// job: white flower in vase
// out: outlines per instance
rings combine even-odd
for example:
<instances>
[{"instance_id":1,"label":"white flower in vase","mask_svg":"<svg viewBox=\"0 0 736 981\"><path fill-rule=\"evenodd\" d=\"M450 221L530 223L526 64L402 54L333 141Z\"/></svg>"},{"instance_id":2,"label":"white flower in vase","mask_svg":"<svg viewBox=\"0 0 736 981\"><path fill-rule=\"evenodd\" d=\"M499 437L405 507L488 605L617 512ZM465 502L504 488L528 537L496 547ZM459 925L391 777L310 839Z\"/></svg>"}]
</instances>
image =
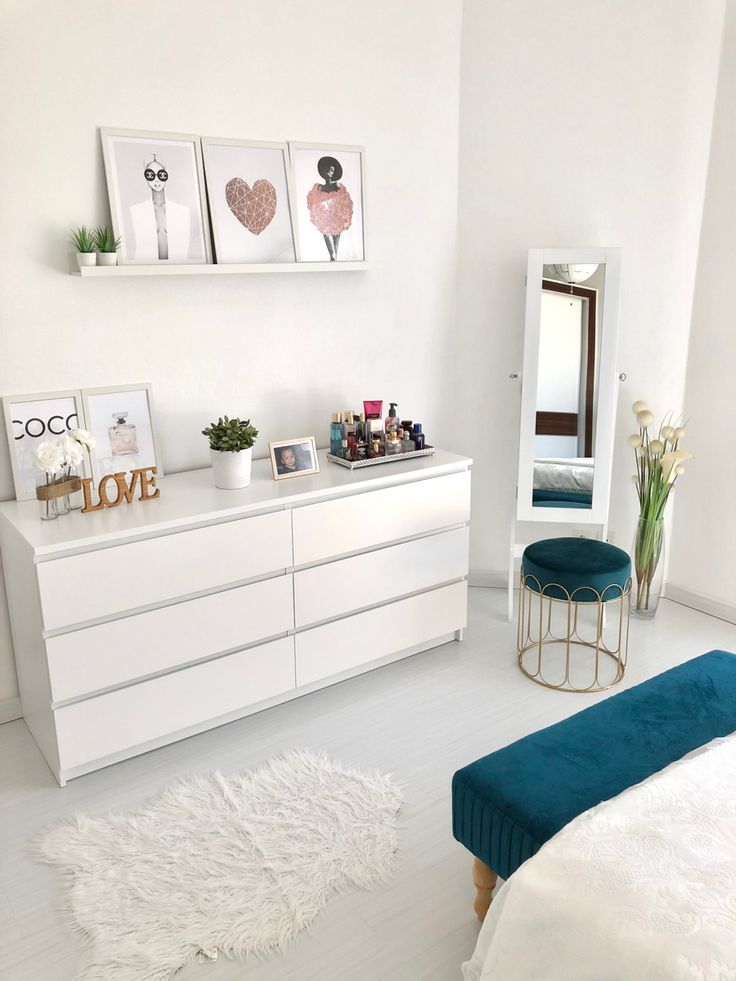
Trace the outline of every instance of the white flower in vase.
<instances>
[{"instance_id":1,"label":"white flower in vase","mask_svg":"<svg viewBox=\"0 0 736 981\"><path fill-rule=\"evenodd\" d=\"M62 456L64 468L69 469L76 467L81 464L84 458L84 452L81 443L70 435L64 435L58 442L59 449Z\"/></svg>"},{"instance_id":2,"label":"white flower in vase","mask_svg":"<svg viewBox=\"0 0 736 981\"><path fill-rule=\"evenodd\" d=\"M45 441L37 445L33 452L34 464L38 470L46 474L47 482L62 471L64 463L62 450L56 441L53 443Z\"/></svg>"},{"instance_id":3,"label":"white flower in vase","mask_svg":"<svg viewBox=\"0 0 736 981\"><path fill-rule=\"evenodd\" d=\"M95 447L96 441L90 432L81 428L74 428L69 430L69 436L89 452Z\"/></svg>"},{"instance_id":4,"label":"white flower in vase","mask_svg":"<svg viewBox=\"0 0 736 981\"><path fill-rule=\"evenodd\" d=\"M641 433L628 437L628 444L634 451L637 474L634 480L640 508L638 526L632 550L632 556L635 573L636 614L645 617L653 616L656 610L661 589L664 548L664 515L669 497L673 491L678 477L685 473L683 462L692 455L676 448L685 433L684 427L662 424L650 439L649 429L654 423L654 415L644 402L636 402L633 407ZM669 414L664 419L672 421L673 415Z\"/></svg>"}]
</instances>

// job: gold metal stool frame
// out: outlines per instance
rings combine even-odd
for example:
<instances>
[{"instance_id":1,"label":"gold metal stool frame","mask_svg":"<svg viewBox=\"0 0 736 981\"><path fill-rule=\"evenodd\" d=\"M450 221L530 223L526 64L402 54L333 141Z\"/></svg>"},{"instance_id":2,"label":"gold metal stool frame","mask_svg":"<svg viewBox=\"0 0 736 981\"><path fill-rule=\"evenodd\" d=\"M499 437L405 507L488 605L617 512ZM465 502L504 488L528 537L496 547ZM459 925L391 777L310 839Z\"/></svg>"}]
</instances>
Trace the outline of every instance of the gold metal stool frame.
<instances>
[{"instance_id":1,"label":"gold metal stool frame","mask_svg":"<svg viewBox=\"0 0 736 981\"><path fill-rule=\"evenodd\" d=\"M610 584L602 593L589 586L578 587L570 593L565 587L555 583L542 584L534 575L525 575L522 567L520 578L517 653L519 668L531 680L550 689L580 693L601 691L614 687L623 679L627 660L632 578L629 578L622 588L618 583ZM593 680L588 687L575 687L571 680L571 653L575 647L595 652L595 668ZM543 651L546 645L565 645L565 670L563 682L555 684L544 679L542 668ZM595 637L591 640L585 640L578 631L578 611L580 606L597 606ZM617 602L619 607L617 640L615 647L609 647L603 640L606 607ZM559 638L552 633L552 603L567 604L567 635ZM615 661L615 672L613 680L606 684L601 683L599 676L602 654ZM536 597L539 604L538 629L532 637L532 609ZM524 664L525 654L536 649L536 670L529 670ZM575 593L595 594L595 600L575 600ZM563 593L567 599L547 594L553 590ZM536 589L526 584L534 582Z\"/></svg>"}]
</instances>

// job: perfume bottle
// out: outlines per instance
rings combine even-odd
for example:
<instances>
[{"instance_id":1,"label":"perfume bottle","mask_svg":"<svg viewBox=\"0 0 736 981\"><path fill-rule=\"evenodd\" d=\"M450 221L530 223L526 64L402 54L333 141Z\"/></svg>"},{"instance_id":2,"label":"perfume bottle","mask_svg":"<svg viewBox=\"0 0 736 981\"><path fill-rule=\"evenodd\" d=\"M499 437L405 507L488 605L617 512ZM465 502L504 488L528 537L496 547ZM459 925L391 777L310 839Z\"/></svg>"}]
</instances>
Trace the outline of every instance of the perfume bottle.
<instances>
[{"instance_id":1,"label":"perfume bottle","mask_svg":"<svg viewBox=\"0 0 736 981\"><path fill-rule=\"evenodd\" d=\"M110 427L108 431L112 455L117 456L134 454L138 453L136 425L126 422L129 412L113 412L113 418L116 424Z\"/></svg>"},{"instance_id":2,"label":"perfume bottle","mask_svg":"<svg viewBox=\"0 0 736 981\"><path fill-rule=\"evenodd\" d=\"M395 429L387 435L386 444L386 455L393 455L401 453L401 442L396 429Z\"/></svg>"},{"instance_id":3,"label":"perfume bottle","mask_svg":"<svg viewBox=\"0 0 736 981\"><path fill-rule=\"evenodd\" d=\"M416 450L416 444L412 437L410 429L406 428L402 430L401 447L401 452L410 452Z\"/></svg>"},{"instance_id":4,"label":"perfume bottle","mask_svg":"<svg viewBox=\"0 0 736 981\"><path fill-rule=\"evenodd\" d=\"M330 432L330 453L334 455L340 455L341 446L343 435L343 422L342 413L332 413L332 418Z\"/></svg>"},{"instance_id":5,"label":"perfume bottle","mask_svg":"<svg viewBox=\"0 0 736 981\"><path fill-rule=\"evenodd\" d=\"M422 423L414 423L413 430L413 440L416 445L416 450L421 450L425 448L425 436L422 431Z\"/></svg>"}]
</instances>

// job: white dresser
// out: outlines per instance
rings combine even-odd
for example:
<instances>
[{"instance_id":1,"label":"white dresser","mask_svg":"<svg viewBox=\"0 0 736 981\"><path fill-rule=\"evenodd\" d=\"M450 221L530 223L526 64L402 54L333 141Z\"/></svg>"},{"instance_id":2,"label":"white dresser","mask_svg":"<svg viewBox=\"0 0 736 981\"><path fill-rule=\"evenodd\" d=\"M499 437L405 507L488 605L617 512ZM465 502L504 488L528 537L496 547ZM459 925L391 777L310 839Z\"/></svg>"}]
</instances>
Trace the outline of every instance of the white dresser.
<instances>
[{"instance_id":1,"label":"white dresser","mask_svg":"<svg viewBox=\"0 0 736 981\"><path fill-rule=\"evenodd\" d=\"M160 499L87 514L76 512L51 522L40 521L36 501L0 504L0 539L24 718L60 785L84 773L243 716L462 635L466 622L471 459L440 451L429 457L351 472L320 458L320 474L273 482L268 461L255 461L251 486L241 491L216 490L209 469L162 478Z\"/></svg>"}]
</instances>

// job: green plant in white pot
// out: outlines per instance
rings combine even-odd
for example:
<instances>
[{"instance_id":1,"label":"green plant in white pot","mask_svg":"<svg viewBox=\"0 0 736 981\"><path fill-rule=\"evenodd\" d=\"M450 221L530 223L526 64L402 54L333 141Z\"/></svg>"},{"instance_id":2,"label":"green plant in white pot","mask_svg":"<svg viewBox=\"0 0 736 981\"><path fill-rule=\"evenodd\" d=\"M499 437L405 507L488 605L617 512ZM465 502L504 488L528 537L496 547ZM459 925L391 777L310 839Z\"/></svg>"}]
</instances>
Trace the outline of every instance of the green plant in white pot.
<instances>
[{"instance_id":1,"label":"green plant in white pot","mask_svg":"<svg viewBox=\"0 0 736 981\"><path fill-rule=\"evenodd\" d=\"M210 454L213 471L215 486L222 489L237 489L247 487L251 481L252 448L259 431L251 425L250 420L230 419L226 416L220 418L201 431L209 440Z\"/></svg>"},{"instance_id":2,"label":"green plant in white pot","mask_svg":"<svg viewBox=\"0 0 736 981\"><path fill-rule=\"evenodd\" d=\"M94 230L82 225L77 228L71 229L69 234L70 240L75 250L77 262L80 269L85 266L92 266L96 265L97 260Z\"/></svg>"},{"instance_id":3,"label":"green plant in white pot","mask_svg":"<svg viewBox=\"0 0 736 981\"><path fill-rule=\"evenodd\" d=\"M117 264L117 254L121 241L120 237L115 237L111 228L99 226L93 232L95 246L98 256L98 263L103 266L113 266Z\"/></svg>"}]
</instances>

